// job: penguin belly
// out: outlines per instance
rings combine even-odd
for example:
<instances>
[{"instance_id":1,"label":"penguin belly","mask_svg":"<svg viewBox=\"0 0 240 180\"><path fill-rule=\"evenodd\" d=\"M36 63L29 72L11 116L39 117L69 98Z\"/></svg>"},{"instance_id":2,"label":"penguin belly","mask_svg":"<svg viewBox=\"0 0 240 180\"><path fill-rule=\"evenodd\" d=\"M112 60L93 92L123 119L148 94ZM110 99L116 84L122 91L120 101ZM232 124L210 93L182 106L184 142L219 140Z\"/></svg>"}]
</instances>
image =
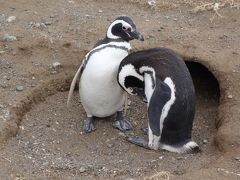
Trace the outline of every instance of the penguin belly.
<instances>
[{"instance_id":1,"label":"penguin belly","mask_svg":"<svg viewBox=\"0 0 240 180\"><path fill-rule=\"evenodd\" d=\"M122 59L128 55L128 52L121 49L109 48L111 49L107 48L102 50L91 55L87 64L84 70L80 79L79 87L79 91L82 104L88 116L105 117L112 115L123 107L124 101L124 92L119 85L117 81L117 74L119 65Z\"/></svg>"}]
</instances>

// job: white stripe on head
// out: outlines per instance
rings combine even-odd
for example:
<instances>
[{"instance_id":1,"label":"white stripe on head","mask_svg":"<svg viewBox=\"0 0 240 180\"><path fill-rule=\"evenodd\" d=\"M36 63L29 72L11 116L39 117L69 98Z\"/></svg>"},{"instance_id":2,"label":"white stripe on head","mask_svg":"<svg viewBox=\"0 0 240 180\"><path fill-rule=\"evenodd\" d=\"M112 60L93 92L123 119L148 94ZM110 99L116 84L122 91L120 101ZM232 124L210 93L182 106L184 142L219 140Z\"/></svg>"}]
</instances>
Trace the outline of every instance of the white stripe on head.
<instances>
[{"instance_id":1,"label":"white stripe on head","mask_svg":"<svg viewBox=\"0 0 240 180\"><path fill-rule=\"evenodd\" d=\"M155 71L152 67L146 66L142 66L139 70L139 72L143 74L144 72L149 71L153 73L153 77L155 82Z\"/></svg>"},{"instance_id":2,"label":"white stripe on head","mask_svg":"<svg viewBox=\"0 0 240 180\"><path fill-rule=\"evenodd\" d=\"M147 98L148 106L149 106L150 101L155 88L154 84L153 83L151 75L148 73L144 73L144 81L145 89L144 87L146 98Z\"/></svg>"},{"instance_id":3,"label":"white stripe on head","mask_svg":"<svg viewBox=\"0 0 240 180\"><path fill-rule=\"evenodd\" d=\"M148 102L148 106L150 101L153 91L154 91L154 85L153 83L157 84L156 83L155 71L152 67L146 66L142 66L139 70L140 73L144 74L144 78L145 90L145 94ZM152 74L152 76L148 73L146 72L151 72ZM152 80L153 77L153 82Z\"/></svg>"},{"instance_id":4,"label":"white stripe on head","mask_svg":"<svg viewBox=\"0 0 240 180\"><path fill-rule=\"evenodd\" d=\"M119 23L120 23L124 26L128 28L131 28L132 30L132 26L128 23L122 20L115 20L109 27L107 31L107 37L111 39L118 39L121 37L112 34L112 30L113 26Z\"/></svg>"},{"instance_id":5,"label":"white stripe on head","mask_svg":"<svg viewBox=\"0 0 240 180\"><path fill-rule=\"evenodd\" d=\"M118 77L120 85L128 92L126 87L125 86L125 78L128 76L133 76L141 80L142 81L143 81L143 77L139 74L136 71L135 67L131 64L127 64L125 65L124 65L119 73Z\"/></svg>"}]
</instances>

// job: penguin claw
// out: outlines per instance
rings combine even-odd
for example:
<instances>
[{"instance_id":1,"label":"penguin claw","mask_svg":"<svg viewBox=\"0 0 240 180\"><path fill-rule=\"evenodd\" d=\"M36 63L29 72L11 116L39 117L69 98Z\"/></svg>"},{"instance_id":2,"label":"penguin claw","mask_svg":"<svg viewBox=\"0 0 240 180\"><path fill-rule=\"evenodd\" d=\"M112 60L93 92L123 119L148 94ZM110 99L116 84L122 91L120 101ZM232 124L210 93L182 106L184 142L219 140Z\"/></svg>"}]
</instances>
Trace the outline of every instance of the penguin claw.
<instances>
[{"instance_id":1,"label":"penguin claw","mask_svg":"<svg viewBox=\"0 0 240 180\"><path fill-rule=\"evenodd\" d=\"M133 129L133 128L130 122L125 119L121 119L123 120L117 120L113 123L113 127L120 130L121 131L125 131Z\"/></svg>"},{"instance_id":2,"label":"penguin claw","mask_svg":"<svg viewBox=\"0 0 240 180\"><path fill-rule=\"evenodd\" d=\"M89 133L95 130L96 130L93 119L92 117L88 117L88 118L84 120L83 130L85 133Z\"/></svg>"},{"instance_id":3,"label":"penguin claw","mask_svg":"<svg viewBox=\"0 0 240 180\"><path fill-rule=\"evenodd\" d=\"M141 128L141 130L142 130L144 135L148 135L148 128Z\"/></svg>"},{"instance_id":4,"label":"penguin claw","mask_svg":"<svg viewBox=\"0 0 240 180\"><path fill-rule=\"evenodd\" d=\"M129 136L126 140L131 143L144 148L150 150L151 149L148 145L148 143L142 138L138 137L134 137Z\"/></svg>"}]
</instances>

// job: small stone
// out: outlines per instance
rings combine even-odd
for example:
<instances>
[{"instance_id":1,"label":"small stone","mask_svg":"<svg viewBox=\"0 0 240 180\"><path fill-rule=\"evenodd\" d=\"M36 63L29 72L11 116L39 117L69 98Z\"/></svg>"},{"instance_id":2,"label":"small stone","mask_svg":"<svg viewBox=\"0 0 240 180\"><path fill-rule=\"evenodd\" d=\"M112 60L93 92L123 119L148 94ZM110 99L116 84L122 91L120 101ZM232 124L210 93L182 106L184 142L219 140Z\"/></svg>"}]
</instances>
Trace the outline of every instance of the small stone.
<instances>
[{"instance_id":1,"label":"small stone","mask_svg":"<svg viewBox=\"0 0 240 180\"><path fill-rule=\"evenodd\" d=\"M179 156L181 157L176 157L177 160L181 160L185 158L183 157Z\"/></svg>"},{"instance_id":2,"label":"small stone","mask_svg":"<svg viewBox=\"0 0 240 180\"><path fill-rule=\"evenodd\" d=\"M16 88L16 90L20 92L21 91L23 91L24 87L20 85L17 85Z\"/></svg>"},{"instance_id":3,"label":"small stone","mask_svg":"<svg viewBox=\"0 0 240 180\"><path fill-rule=\"evenodd\" d=\"M205 138L203 141L203 144L207 144L208 142L207 138L206 140Z\"/></svg>"},{"instance_id":4,"label":"small stone","mask_svg":"<svg viewBox=\"0 0 240 180\"><path fill-rule=\"evenodd\" d=\"M240 156L236 156L238 157L234 157L235 160L240 162Z\"/></svg>"},{"instance_id":5,"label":"small stone","mask_svg":"<svg viewBox=\"0 0 240 180\"><path fill-rule=\"evenodd\" d=\"M113 146L113 144L107 144L108 149L109 148L112 148Z\"/></svg>"},{"instance_id":6,"label":"small stone","mask_svg":"<svg viewBox=\"0 0 240 180\"><path fill-rule=\"evenodd\" d=\"M104 11L100 9L100 10L97 11L100 13L102 13Z\"/></svg>"},{"instance_id":7,"label":"small stone","mask_svg":"<svg viewBox=\"0 0 240 180\"><path fill-rule=\"evenodd\" d=\"M131 99L128 98L127 102L128 106L131 106L132 103Z\"/></svg>"},{"instance_id":8,"label":"small stone","mask_svg":"<svg viewBox=\"0 0 240 180\"><path fill-rule=\"evenodd\" d=\"M151 163L153 163L157 162L157 160L151 160Z\"/></svg>"},{"instance_id":9,"label":"small stone","mask_svg":"<svg viewBox=\"0 0 240 180\"><path fill-rule=\"evenodd\" d=\"M79 49L81 48L81 46L80 42L77 42L75 45L76 48Z\"/></svg>"},{"instance_id":10,"label":"small stone","mask_svg":"<svg viewBox=\"0 0 240 180\"><path fill-rule=\"evenodd\" d=\"M148 0L148 4L150 7L154 7L156 5L156 1L154 0Z\"/></svg>"},{"instance_id":11,"label":"small stone","mask_svg":"<svg viewBox=\"0 0 240 180\"><path fill-rule=\"evenodd\" d=\"M51 25L53 23L50 21L46 21L44 24L47 26Z\"/></svg>"},{"instance_id":12,"label":"small stone","mask_svg":"<svg viewBox=\"0 0 240 180\"><path fill-rule=\"evenodd\" d=\"M171 18L169 16L165 16L166 20L167 19Z\"/></svg>"},{"instance_id":13,"label":"small stone","mask_svg":"<svg viewBox=\"0 0 240 180\"><path fill-rule=\"evenodd\" d=\"M16 19L16 17L15 16L11 16L9 17L8 17L6 21L10 23L11 22L15 21Z\"/></svg>"},{"instance_id":14,"label":"small stone","mask_svg":"<svg viewBox=\"0 0 240 180\"><path fill-rule=\"evenodd\" d=\"M39 23L35 23L35 27L38 28L42 25Z\"/></svg>"},{"instance_id":15,"label":"small stone","mask_svg":"<svg viewBox=\"0 0 240 180\"><path fill-rule=\"evenodd\" d=\"M4 51L0 51L0 54L4 54L6 52Z\"/></svg>"},{"instance_id":16,"label":"small stone","mask_svg":"<svg viewBox=\"0 0 240 180\"><path fill-rule=\"evenodd\" d=\"M12 35L5 34L2 39L4 41L14 41L18 39L14 36L10 36Z\"/></svg>"},{"instance_id":17,"label":"small stone","mask_svg":"<svg viewBox=\"0 0 240 180\"><path fill-rule=\"evenodd\" d=\"M58 72L61 65L61 63L59 62L54 62L52 65L53 70Z\"/></svg>"},{"instance_id":18,"label":"small stone","mask_svg":"<svg viewBox=\"0 0 240 180\"><path fill-rule=\"evenodd\" d=\"M234 97L232 95L228 95L228 98L231 99Z\"/></svg>"},{"instance_id":19,"label":"small stone","mask_svg":"<svg viewBox=\"0 0 240 180\"><path fill-rule=\"evenodd\" d=\"M44 23L40 23L40 27L45 28L47 27Z\"/></svg>"},{"instance_id":20,"label":"small stone","mask_svg":"<svg viewBox=\"0 0 240 180\"><path fill-rule=\"evenodd\" d=\"M163 156L161 156L157 159L161 160L165 157Z\"/></svg>"},{"instance_id":21,"label":"small stone","mask_svg":"<svg viewBox=\"0 0 240 180\"><path fill-rule=\"evenodd\" d=\"M83 166L81 166L79 170L81 174L82 173L83 173L87 171L87 169Z\"/></svg>"},{"instance_id":22,"label":"small stone","mask_svg":"<svg viewBox=\"0 0 240 180\"><path fill-rule=\"evenodd\" d=\"M122 132L117 133L121 136L125 137L126 135Z\"/></svg>"}]
</instances>

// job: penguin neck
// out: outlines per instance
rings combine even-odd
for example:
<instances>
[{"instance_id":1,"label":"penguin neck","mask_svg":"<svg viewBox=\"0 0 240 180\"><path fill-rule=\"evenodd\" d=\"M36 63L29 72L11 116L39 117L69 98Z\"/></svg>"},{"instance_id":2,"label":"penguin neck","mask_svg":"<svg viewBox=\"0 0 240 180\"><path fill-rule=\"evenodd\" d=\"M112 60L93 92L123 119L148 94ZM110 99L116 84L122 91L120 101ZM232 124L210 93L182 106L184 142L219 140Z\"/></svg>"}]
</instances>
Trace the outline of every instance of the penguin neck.
<instances>
[{"instance_id":1,"label":"penguin neck","mask_svg":"<svg viewBox=\"0 0 240 180\"><path fill-rule=\"evenodd\" d=\"M106 36L105 38L99 41L95 44L94 48L98 46L103 44L107 44L113 42L119 43L117 42L121 43L126 42L124 43L129 43L129 41L126 41L121 38L115 39L109 38Z\"/></svg>"}]
</instances>

